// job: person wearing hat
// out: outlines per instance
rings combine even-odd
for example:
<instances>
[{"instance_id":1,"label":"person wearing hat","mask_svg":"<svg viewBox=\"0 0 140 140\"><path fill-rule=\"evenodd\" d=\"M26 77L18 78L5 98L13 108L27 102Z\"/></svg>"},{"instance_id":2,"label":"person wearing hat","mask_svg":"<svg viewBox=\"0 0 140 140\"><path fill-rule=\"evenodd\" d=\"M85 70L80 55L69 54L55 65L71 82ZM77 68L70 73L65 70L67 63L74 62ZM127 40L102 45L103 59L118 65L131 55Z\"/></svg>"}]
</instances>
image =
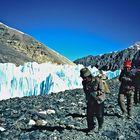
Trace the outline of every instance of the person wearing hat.
<instances>
[{"instance_id":1,"label":"person wearing hat","mask_svg":"<svg viewBox=\"0 0 140 140\"><path fill-rule=\"evenodd\" d=\"M88 68L82 68L80 71L80 75L83 80L82 83L84 92L85 92L87 104L87 118L88 132L90 132L94 131L95 126L96 124L94 119L95 119L96 116L98 123L98 127L99 131L103 126L104 116L104 104L105 96L104 92L103 85L102 81L97 77L94 77L91 73Z\"/></svg>"},{"instance_id":2,"label":"person wearing hat","mask_svg":"<svg viewBox=\"0 0 140 140\"><path fill-rule=\"evenodd\" d=\"M135 76L132 72L132 65L131 61L125 61L124 63L124 67L121 72L119 78L119 80L121 83L119 91L118 100L119 105L122 112L122 115L123 117L127 115L130 120L132 117L132 110L133 102L135 87ZM125 101L125 97L127 100L127 106L126 108Z\"/></svg>"}]
</instances>

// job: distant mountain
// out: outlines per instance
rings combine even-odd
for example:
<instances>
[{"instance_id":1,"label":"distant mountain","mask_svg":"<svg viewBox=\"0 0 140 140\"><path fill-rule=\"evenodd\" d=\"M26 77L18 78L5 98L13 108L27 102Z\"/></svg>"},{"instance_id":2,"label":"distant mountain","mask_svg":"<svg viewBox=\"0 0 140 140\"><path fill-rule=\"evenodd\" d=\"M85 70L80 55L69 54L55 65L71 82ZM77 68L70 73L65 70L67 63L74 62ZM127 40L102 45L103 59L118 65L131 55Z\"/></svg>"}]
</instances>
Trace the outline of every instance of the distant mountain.
<instances>
[{"instance_id":1,"label":"distant mountain","mask_svg":"<svg viewBox=\"0 0 140 140\"><path fill-rule=\"evenodd\" d=\"M123 64L124 61L127 60L132 60L137 51L140 50L140 42L138 42L128 48L124 50L116 52L109 53L101 55L95 56L89 56L78 59L73 62L77 64L82 64L87 67L91 65L92 67L94 66L98 68L99 69L106 70L110 70L114 71L121 68Z\"/></svg>"},{"instance_id":2,"label":"distant mountain","mask_svg":"<svg viewBox=\"0 0 140 140\"><path fill-rule=\"evenodd\" d=\"M64 64L75 65L75 64L63 56L54 51L36 40L30 36L19 31L9 27L0 22L0 63L13 63L17 65L21 65L25 63L26 62L33 62L42 63L49 62L59 64Z\"/></svg>"}]
</instances>

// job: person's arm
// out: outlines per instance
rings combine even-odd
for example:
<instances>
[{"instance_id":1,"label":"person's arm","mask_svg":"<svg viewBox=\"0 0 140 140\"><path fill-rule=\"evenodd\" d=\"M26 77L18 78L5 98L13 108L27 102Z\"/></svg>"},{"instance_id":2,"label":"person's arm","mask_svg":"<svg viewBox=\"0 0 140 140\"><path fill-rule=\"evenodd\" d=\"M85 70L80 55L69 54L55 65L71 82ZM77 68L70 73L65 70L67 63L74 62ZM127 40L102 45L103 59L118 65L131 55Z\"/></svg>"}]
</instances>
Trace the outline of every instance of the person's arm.
<instances>
[{"instance_id":1,"label":"person's arm","mask_svg":"<svg viewBox=\"0 0 140 140\"><path fill-rule=\"evenodd\" d=\"M104 88L102 80L99 79L98 84L98 93L97 97L101 97L104 96L105 92L104 94Z\"/></svg>"},{"instance_id":2,"label":"person's arm","mask_svg":"<svg viewBox=\"0 0 140 140\"><path fill-rule=\"evenodd\" d=\"M85 94L86 100L87 101L88 101L90 94L90 90L91 90L87 84L86 85L85 81L82 81L83 89Z\"/></svg>"},{"instance_id":3,"label":"person's arm","mask_svg":"<svg viewBox=\"0 0 140 140\"><path fill-rule=\"evenodd\" d=\"M121 83L122 79L123 75L124 75L124 71L122 70L119 76L119 80Z\"/></svg>"}]
</instances>

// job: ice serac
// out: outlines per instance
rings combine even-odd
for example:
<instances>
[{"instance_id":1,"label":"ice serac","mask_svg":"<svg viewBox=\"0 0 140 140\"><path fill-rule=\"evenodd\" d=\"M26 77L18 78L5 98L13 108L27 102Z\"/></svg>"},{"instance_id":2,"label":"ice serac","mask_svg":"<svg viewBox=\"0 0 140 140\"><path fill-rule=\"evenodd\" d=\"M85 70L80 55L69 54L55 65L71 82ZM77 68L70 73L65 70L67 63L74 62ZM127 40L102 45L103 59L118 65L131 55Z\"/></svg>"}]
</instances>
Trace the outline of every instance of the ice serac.
<instances>
[{"instance_id":1,"label":"ice serac","mask_svg":"<svg viewBox=\"0 0 140 140\"><path fill-rule=\"evenodd\" d=\"M70 65L60 65L45 63L40 64L33 62L34 63L29 62L31 63L25 63L25 64L18 67L14 64L8 63L3 63L5 64L0 63L0 78L1 76L0 85L0 100L5 99L16 97L30 96L35 95L45 95L49 94L53 92L57 92L79 88L83 88L81 84L82 80L80 77L79 72L82 67L83 69L83 65L72 66ZM108 75L109 79L113 78L119 74L119 71L114 72L108 71L109 72L104 72ZM94 67L93 68L89 67L93 75L97 75L98 73L98 69Z\"/></svg>"}]
</instances>

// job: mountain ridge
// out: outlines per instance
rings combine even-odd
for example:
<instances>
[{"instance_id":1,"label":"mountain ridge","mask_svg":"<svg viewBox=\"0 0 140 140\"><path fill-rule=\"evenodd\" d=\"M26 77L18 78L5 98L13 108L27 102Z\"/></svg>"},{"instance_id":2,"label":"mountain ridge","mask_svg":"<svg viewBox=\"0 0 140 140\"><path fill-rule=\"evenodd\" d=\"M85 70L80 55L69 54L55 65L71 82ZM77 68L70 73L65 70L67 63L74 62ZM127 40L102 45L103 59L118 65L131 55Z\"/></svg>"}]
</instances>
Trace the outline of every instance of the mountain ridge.
<instances>
[{"instance_id":1,"label":"mountain ridge","mask_svg":"<svg viewBox=\"0 0 140 140\"><path fill-rule=\"evenodd\" d=\"M55 51L51 49L47 46L38 41L29 35L26 34L20 31L10 27L0 22L0 62L3 63L13 63L17 65L21 65L27 62L33 62L42 63L49 62L58 64L62 64L75 65L74 63L65 57L61 55Z\"/></svg>"},{"instance_id":2,"label":"mountain ridge","mask_svg":"<svg viewBox=\"0 0 140 140\"><path fill-rule=\"evenodd\" d=\"M90 66L93 67L95 66L96 68L101 69L107 71L105 70L109 70L114 71L122 68L123 64L124 61L127 60L132 60L134 56L140 49L140 42L136 42L135 44L121 51L117 51L109 53L108 53L101 55L94 56L90 55L82 58L80 58L74 61L74 63L79 64L81 64L85 66L86 67Z\"/></svg>"}]
</instances>

